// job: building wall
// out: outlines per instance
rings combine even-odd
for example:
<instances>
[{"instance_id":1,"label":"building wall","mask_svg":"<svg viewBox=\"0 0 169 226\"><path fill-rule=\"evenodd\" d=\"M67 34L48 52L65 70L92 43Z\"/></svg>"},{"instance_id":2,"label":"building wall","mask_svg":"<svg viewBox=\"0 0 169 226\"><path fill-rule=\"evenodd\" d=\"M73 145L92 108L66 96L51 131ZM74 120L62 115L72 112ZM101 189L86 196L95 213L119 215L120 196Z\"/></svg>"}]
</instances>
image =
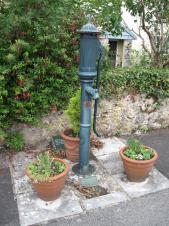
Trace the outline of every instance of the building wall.
<instances>
[{"instance_id":1,"label":"building wall","mask_svg":"<svg viewBox=\"0 0 169 226\"><path fill-rule=\"evenodd\" d=\"M130 61L132 46L132 41L128 40L125 40L123 46L123 54L122 67L129 67L130 65Z\"/></svg>"},{"instance_id":2,"label":"building wall","mask_svg":"<svg viewBox=\"0 0 169 226\"><path fill-rule=\"evenodd\" d=\"M117 41L117 45L116 60L116 66L122 66L123 64L123 60L124 56L123 58L124 46L124 41L123 40L121 41Z\"/></svg>"},{"instance_id":3,"label":"building wall","mask_svg":"<svg viewBox=\"0 0 169 226\"><path fill-rule=\"evenodd\" d=\"M116 66L126 67L130 67L130 61L132 46L132 41L128 40L120 40L117 42L117 46L116 61Z\"/></svg>"},{"instance_id":4,"label":"building wall","mask_svg":"<svg viewBox=\"0 0 169 226\"><path fill-rule=\"evenodd\" d=\"M117 46L116 57L116 61L115 66L128 67L130 66L130 61L132 46L132 41L130 40L117 40ZM109 40L106 38L102 36L101 38L100 36L100 40L103 45L109 45Z\"/></svg>"}]
</instances>

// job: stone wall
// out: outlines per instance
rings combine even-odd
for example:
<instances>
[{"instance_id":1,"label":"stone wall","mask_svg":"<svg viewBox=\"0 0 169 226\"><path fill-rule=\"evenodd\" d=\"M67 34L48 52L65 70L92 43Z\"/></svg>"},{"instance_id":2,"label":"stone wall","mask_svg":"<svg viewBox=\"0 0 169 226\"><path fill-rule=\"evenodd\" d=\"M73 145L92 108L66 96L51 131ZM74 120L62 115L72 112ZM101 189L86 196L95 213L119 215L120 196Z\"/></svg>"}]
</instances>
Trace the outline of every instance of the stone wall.
<instances>
[{"instance_id":1,"label":"stone wall","mask_svg":"<svg viewBox=\"0 0 169 226\"><path fill-rule=\"evenodd\" d=\"M140 133L147 132L148 130L164 128L169 126L169 98L163 99L156 101L152 98L148 98L143 93L142 95L136 94L127 94L127 93L120 98L113 98L110 100L101 100L100 103L97 121L97 130L105 136L120 135L136 133ZM70 126L69 122L62 111L57 113L53 113L43 118L41 123L36 127L30 126L23 124L17 124L13 126L13 129L18 130L23 134L27 148L35 148L43 149L47 147L53 135L60 134L65 128Z\"/></svg>"},{"instance_id":2,"label":"stone wall","mask_svg":"<svg viewBox=\"0 0 169 226\"><path fill-rule=\"evenodd\" d=\"M125 134L140 133L155 129L164 128L169 126L169 98L163 99L156 101L152 98L147 98L145 94L138 95L127 94L119 99L103 100L100 103L100 109L97 122L98 127L98 131L106 136L119 135Z\"/></svg>"},{"instance_id":3,"label":"stone wall","mask_svg":"<svg viewBox=\"0 0 169 226\"><path fill-rule=\"evenodd\" d=\"M13 125L12 130L20 131L23 136L25 141L26 149L39 149L43 150L44 149L50 144L52 136L60 134L64 129L65 128L69 127L69 123L64 113L60 112L56 113L51 113L47 116L43 117L41 121L37 126L33 126L26 124L21 123Z\"/></svg>"}]
</instances>

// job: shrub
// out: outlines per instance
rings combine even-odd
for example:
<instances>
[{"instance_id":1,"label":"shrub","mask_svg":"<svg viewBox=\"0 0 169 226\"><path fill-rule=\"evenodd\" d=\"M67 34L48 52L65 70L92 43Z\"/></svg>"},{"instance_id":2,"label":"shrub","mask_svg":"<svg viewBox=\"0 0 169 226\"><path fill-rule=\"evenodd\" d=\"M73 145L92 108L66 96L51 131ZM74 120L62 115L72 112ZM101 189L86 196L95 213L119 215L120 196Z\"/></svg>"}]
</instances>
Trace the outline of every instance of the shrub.
<instances>
[{"instance_id":1,"label":"shrub","mask_svg":"<svg viewBox=\"0 0 169 226\"><path fill-rule=\"evenodd\" d=\"M144 50L137 50L133 49L131 53L130 61L130 65L131 67L138 66L145 68L146 67L153 67L153 61Z\"/></svg>"},{"instance_id":2,"label":"shrub","mask_svg":"<svg viewBox=\"0 0 169 226\"><path fill-rule=\"evenodd\" d=\"M75 95L75 96L70 99L67 110L66 109L66 114L68 117L70 121L71 127L75 136L76 136L80 134L80 100L81 90L78 90Z\"/></svg>"},{"instance_id":3,"label":"shrub","mask_svg":"<svg viewBox=\"0 0 169 226\"><path fill-rule=\"evenodd\" d=\"M0 128L6 127L5 126L5 121L6 117L9 112L9 108L6 103L7 103L7 101L8 91L6 87L7 83L6 76L8 74L9 70L5 67L0 65Z\"/></svg>"},{"instance_id":4,"label":"shrub","mask_svg":"<svg viewBox=\"0 0 169 226\"><path fill-rule=\"evenodd\" d=\"M0 129L0 141L5 139L7 135L4 131Z\"/></svg>"},{"instance_id":5,"label":"shrub","mask_svg":"<svg viewBox=\"0 0 169 226\"><path fill-rule=\"evenodd\" d=\"M77 88L78 84L78 79L77 66L79 46L79 36L76 32L77 27L80 27L83 20L83 16L80 11L78 3L76 4L71 1L35 0L30 1L16 0L10 0L6 3L0 3L0 91L0 126L7 120L17 120L27 122L33 122L38 115L49 111L52 104L56 104L58 109L64 108L69 99ZM79 13L75 15L74 12L78 10Z\"/></svg>"},{"instance_id":6,"label":"shrub","mask_svg":"<svg viewBox=\"0 0 169 226\"><path fill-rule=\"evenodd\" d=\"M169 97L169 71L168 69L146 68L134 67L136 68L117 68L110 70L102 72L101 81L101 93L102 97L110 98L113 95L120 94L125 91L134 91L140 93L145 93L148 95L158 97Z\"/></svg>"},{"instance_id":7,"label":"shrub","mask_svg":"<svg viewBox=\"0 0 169 226\"><path fill-rule=\"evenodd\" d=\"M13 131L11 133L10 131L7 137L7 145L10 149L20 152L18 151L22 151L24 148L24 140L22 134L18 133L20 132Z\"/></svg>"}]
</instances>

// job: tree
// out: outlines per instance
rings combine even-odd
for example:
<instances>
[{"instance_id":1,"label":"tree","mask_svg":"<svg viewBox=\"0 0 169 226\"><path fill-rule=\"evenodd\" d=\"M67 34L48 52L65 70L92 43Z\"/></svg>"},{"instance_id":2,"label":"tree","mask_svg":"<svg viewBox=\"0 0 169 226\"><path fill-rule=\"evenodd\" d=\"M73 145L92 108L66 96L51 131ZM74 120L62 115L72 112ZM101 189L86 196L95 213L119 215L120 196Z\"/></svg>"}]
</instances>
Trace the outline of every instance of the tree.
<instances>
[{"instance_id":1,"label":"tree","mask_svg":"<svg viewBox=\"0 0 169 226\"><path fill-rule=\"evenodd\" d=\"M149 57L153 60L154 66L159 67L166 67L169 63L169 0L124 0L127 10L134 16L138 16L140 24L139 29L138 35L143 41L143 46L144 50L148 53ZM141 31L144 31L147 35L150 43L151 51L146 47L144 43L144 39L141 34Z\"/></svg>"},{"instance_id":2,"label":"tree","mask_svg":"<svg viewBox=\"0 0 169 226\"><path fill-rule=\"evenodd\" d=\"M120 23L122 19L121 14L122 16L121 8L122 4L122 0L85 0L81 0L81 8L84 10L85 14L90 14L94 17L94 21L97 25L102 27L103 31L107 30L113 33L114 34L119 34L121 30L121 26Z\"/></svg>"}]
</instances>

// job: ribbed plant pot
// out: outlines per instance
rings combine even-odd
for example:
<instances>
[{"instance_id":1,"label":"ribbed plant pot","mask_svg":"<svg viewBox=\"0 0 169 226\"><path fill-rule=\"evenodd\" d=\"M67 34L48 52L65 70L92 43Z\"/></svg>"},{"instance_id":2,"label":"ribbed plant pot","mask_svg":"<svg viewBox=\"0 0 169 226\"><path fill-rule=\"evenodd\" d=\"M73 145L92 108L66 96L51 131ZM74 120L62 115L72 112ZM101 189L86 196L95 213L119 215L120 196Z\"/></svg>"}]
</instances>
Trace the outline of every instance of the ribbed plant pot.
<instances>
[{"instance_id":1,"label":"ribbed plant pot","mask_svg":"<svg viewBox=\"0 0 169 226\"><path fill-rule=\"evenodd\" d=\"M66 177L68 173L70 168L68 164L63 160L58 158L55 158L56 161L59 161L65 164L65 171L63 172L62 173L50 178L49 180L41 182L36 181L32 175L30 171L27 167L26 174L31 180L33 188L37 193L40 199L44 200L45 201L53 201L57 199L59 197L62 190L64 188Z\"/></svg>"},{"instance_id":2,"label":"ribbed plant pot","mask_svg":"<svg viewBox=\"0 0 169 226\"><path fill-rule=\"evenodd\" d=\"M146 149L151 149L154 153L154 157L149 160L133 160L129 158L123 154L127 147L123 147L120 151L120 156L123 162L123 164L128 180L134 182L141 182L145 180L148 176L158 157L158 155L156 151L149 147L145 146Z\"/></svg>"},{"instance_id":3,"label":"ribbed plant pot","mask_svg":"<svg viewBox=\"0 0 169 226\"><path fill-rule=\"evenodd\" d=\"M79 160L80 152L79 148L80 150L80 138L76 137L72 137L68 135L70 134L72 130L70 129L66 129L61 135L62 139L63 137L64 143L64 144L66 152L66 157L73 162L78 162Z\"/></svg>"}]
</instances>

